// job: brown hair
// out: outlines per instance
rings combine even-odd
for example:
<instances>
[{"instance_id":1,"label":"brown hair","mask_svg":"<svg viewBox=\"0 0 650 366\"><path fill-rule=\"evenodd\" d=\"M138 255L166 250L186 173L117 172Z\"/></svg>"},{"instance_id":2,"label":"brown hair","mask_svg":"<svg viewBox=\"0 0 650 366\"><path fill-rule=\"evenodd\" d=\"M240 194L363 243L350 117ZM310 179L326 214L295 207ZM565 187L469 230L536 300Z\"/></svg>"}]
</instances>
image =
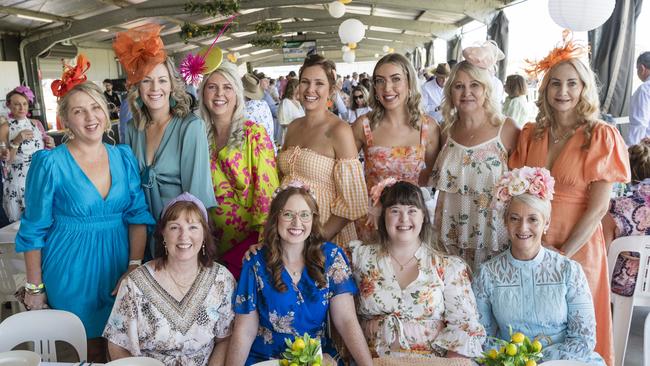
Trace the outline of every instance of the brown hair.
<instances>
[{"instance_id":1,"label":"brown hair","mask_svg":"<svg viewBox=\"0 0 650 366\"><path fill-rule=\"evenodd\" d=\"M369 93L367 89L360 83L357 86L353 87L350 94L351 100L351 104L350 108L351 110L355 110L360 108L362 108L358 105L357 100L354 96L355 91L362 93L363 98L364 102L365 100L366 106L369 105Z\"/></svg>"},{"instance_id":2,"label":"brown hair","mask_svg":"<svg viewBox=\"0 0 650 366\"><path fill-rule=\"evenodd\" d=\"M322 68L326 75L329 85L329 89L330 93L332 93L336 84L336 66L334 62L318 54L313 54L306 57L303 64L299 70L299 75L298 79L300 80L305 69L314 66L318 66Z\"/></svg>"},{"instance_id":3,"label":"brown hair","mask_svg":"<svg viewBox=\"0 0 650 366\"><path fill-rule=\"evenodd\" d=\"M203 229L204 238L203 243L205 250L201 249L198 255L198 263L204 267L211 267L216 257L217 250L212 238L208 224L205 219L201 210L197 207L195 203L188 201L178 201L170 206L165 212L158 223L154 233L155 245L155 258L160 258L156 265L156 270L162 269L166 264L168 257L165 247L164 240L162 233L168 222L179 218L182 214L193 217L198 219Z\"/></svg>"},{"instance_id":4,"label":"brown hair","mask_svg":"<svg viewBox=\"0 0 650 366\"><path fill-rule=\"evenodd\" d=\"M28 97L23 93L19 91L15 90L11 90L6 96L5 101L6 106L9 106L11 102L10 100L12 96L17 95L19 95L25 98L25 99L28 103L28 105L31 105L31 102L30 102Z\"/></svg>"},{"instance_id":5,"label":"brown hair","mask_svg":"<svg viewBox=\"0 0 650 366\"><path fill-rule=\"evenodd\" d=\"M421 97L416 78L416 72L410 61L404 56L398 53L392 53L384 56L378 61L373 70L372 80L374 81L378 69L383 65L389 63L401 67L406 77L409 94L406 103L407 110L409 117L409 125L416 130L420 131L419 122L423 116L420 106ZM385 114L385 108L377 99L374 85L370 90L370 94L368 102L371 111L367 114L371 129L375 129L379 123L383 118Z\"/></svg>"},{"instance_id":6,"label":"brown hair","mask_svg":"<svg viewBox=\"0 0 650 366\"><path fill-rule=\"evenodd\" d=\"M589 66L585 65L579 58L572 58L564 61L559 62L546 72L543 78L539 88L538 98L536 104L539 110L533 135L535 139L541 139L546 129L551 127L554 123L553 109L548 102L547 97L547 89L551 79L551 75L554 70L561 65L565 64L569 64L573 66L583 84L583 88L577 104L575 108L578 120L576 127L584 126L585 143L580 147L583 149L589 149L591 141L591 136L593 129L598 122L599 110L600 107L598 95L598 89L594 73Z\"/></svg>"},{"instance_id":7,"label":"brown hair","mask_svg":"<svg viewBox=\"0 0 650 366\"><path fill-rule=\"evenodd\" d=\"M433 242L433 231L431 219L428 212L421 189L417 186L406 181L399 181L393 185L384 189L380 197L381 209L381 213L378 222L378 231L381 246L385 249L390 241L385 222L386 210L390 207L396 205L403 205L414 206L421 210L423 214L423 221L421 230L419 235L420 241L433 250L440 251L438 244Z\"/></svg>"},{"instance_id":8,"label":"brown hair","mask_svg":"<svg viewBox=\"0 0 650 366\"><path fill-rule=\"evenodd\" d=\"M513 98L527 94L527 89L525 80L522 75L515 74L507 76L506 81L504 88L506 92L509 96Z\"/></svg>"},{"instance_id":9,"label":"brown hair","mask_svg":"<svg viewBox=\"0 0 650 366\"><path fill-rule=\"evenodd\" d=\"M266 250L266 266L271 275L273 286L277 291L282 292L287 291L287 286L282 279L283 262L282 261L282 248L278 231L278 223L279 217L283 209L290 197L294 195L300 195L305 201L314 215L312 222L311 233L305 241L305 245L303 253L308 274L316 283L321 288L326 287L325 270L325 258L321 250L324 240L318 214L318 207L316 201L305 188L289 187L281 192L272 200L269 214L264 229L264 243Z\"/></svg>"},{"instance_id":10,"label":"brown hair","mask_svg":"<svg viewBox=\"0 0 650 366\"><path fill-rule=\"evenodd\" d=\"M283 99L293 99L293 95L296 89L298 88L299 82L297 79L291 78L292 79L288 79L283 97Z\"/></svg>"},{"instance_id":11,"label":"brown hair","mask_svg":"<svg viewBox=\"0 0 650 366\"><path fill-rule=\"evenodd\" d=\"M633 182L640 182L650 177L650 141L648 142L641 141L640 143L629 147L628 149L629 159L631 170L631 177Z\"/></svg>"}]
</instances>

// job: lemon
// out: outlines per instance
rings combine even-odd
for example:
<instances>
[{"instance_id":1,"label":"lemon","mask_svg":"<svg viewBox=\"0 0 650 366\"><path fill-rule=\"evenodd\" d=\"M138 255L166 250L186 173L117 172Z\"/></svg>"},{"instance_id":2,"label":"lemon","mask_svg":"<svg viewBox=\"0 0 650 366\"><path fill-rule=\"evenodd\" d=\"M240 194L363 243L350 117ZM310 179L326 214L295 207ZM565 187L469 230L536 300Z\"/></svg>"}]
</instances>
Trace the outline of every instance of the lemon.
<instances>
[{"instance_id":1,"label":"lemon","mask_svg":"<svg viewBox=\"0 0 650 366\"><path fill-rule=\"evenodd\" d=\"M525 366L537 366L537 364L535 360L528 360L525 364Z\"/></svg>"},{"instance_id":2,"label":"lemon","mask_svg":"<svg viewBox=\"0 0 650 366\"><path fill-rule=\"evenodd\" d=\"M309 342L310 345L313 346L317 344L317 340L315 339L310 339Z\"/></svg>"},{"instance_id":3,"label":"lemon","mask_svg":"<svg viewBox=\"0 0 650 366\"><path fill-rule=\"evenodd\" d=\"M288 366L300 366L296 363L292 363Z\"/></svg>"},{"instance_id":4,"label":"lemon","mask_svg":"<svg viewBox=\"0 0 650 366\"><path fill-rule=\"evenodd\" d=\"M542 345L540 341L536 340L534 341L533 341L531 345L534 352L540 352L542 349Z\"/></svg>"},{"instance_id":5,"label":"lemon","mask_svg":"<svg viewBox=\"0 0 650 366\"><path fill-rule=\"evenodd\" d=\"M514 343L523 343L523 342L525 338L524 334L517 332L512 335L511 340Z\"/></svg>"},{"instance_id":6,"label":"lemon","mask_svg":"<svg viewBox=\"0 0 650 366\"><path fill-rule=\"evenodd\" d=\"M297 339L293 344L292 346L292 350L295 351L300 351L304 349L306 345L303 339Z\"/></svg>"},{"instance_id":7,"label":"lemon","mask_svg":"<svg viewBox=\"0 0 650 366\"><path fill-rule=\"evenodd\" d=\"M504 354L505 352L505 347L501 346L503 347L500 347L499 352L500 353Z\"/></svg>"},{"instance_id":8,"label":"lemon","mask_svg":"<svg viewBox=\"0 0 650 366\"><path fill-rule=\"evenodd\" d=\"M289 361L285 359L282 359L280 362L281 366L289 366Z\"/></svg>"},{"instance_id":9,"label":"lemon","mask_svg":"<svg viewBox=\"0 0 650 366\"><path fill-rule=\"evenodd\" d=\"M510 356L515 356L517 353L517 346L514 344L511 343L507 345L505 349L506 354Z\"/></svg>"},{"instance_id":10,"label":"lemon","mask_svg":"<svg viewBox=\"0 0 650 366\"><path fill-rule=\"evenodd\" d=\"M321 366L321 364L317 362L313 362L315 363L311 363L311 366Z\"/></svg>"},{"instance_id":11,"label":"lemon","mask_svg":"<svg viewBox=\"0 0 650 366\"><path fill-rule=\"evenodd\" d=\"M496 359L498 355L498 353L495 349L491 349L488 353L488 357L492 359Z\"/></svg>"}]
</instances>

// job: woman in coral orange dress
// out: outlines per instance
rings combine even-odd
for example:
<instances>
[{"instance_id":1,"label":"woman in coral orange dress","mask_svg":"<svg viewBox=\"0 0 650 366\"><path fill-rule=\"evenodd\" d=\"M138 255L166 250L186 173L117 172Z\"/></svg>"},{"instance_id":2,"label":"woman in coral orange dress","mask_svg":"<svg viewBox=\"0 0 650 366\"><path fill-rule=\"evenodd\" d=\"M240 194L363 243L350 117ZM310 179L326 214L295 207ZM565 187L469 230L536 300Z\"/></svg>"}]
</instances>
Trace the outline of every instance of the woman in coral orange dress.
<instances>
[{"instance_id":1,"label":"woman in coral orange dress","mask_svg":"<svg viewBox=\"0 0 650 366\"><path fill-rule=\"evenodd\" d=\"M533 72L545 72L539 91L537 123L529 123L524 126L516 149L508 161L511 169L523 166L547 167L556 181L550 226L543 239L544 245L565 255L581 264L587 278L593 299L596 317L596 350L610 366L614 364L611 314L610 309L610 286L607 274L606 251L601 221L608 208L613 183L630 181L630 171L626 146L617 130L598 119L599 107L598 96L593 72L578 58L582 51L569 40L564 45L556 49L545 59L538 63ZM557 57L560 53L565 57Z\"/></svg>"}]
</instances>

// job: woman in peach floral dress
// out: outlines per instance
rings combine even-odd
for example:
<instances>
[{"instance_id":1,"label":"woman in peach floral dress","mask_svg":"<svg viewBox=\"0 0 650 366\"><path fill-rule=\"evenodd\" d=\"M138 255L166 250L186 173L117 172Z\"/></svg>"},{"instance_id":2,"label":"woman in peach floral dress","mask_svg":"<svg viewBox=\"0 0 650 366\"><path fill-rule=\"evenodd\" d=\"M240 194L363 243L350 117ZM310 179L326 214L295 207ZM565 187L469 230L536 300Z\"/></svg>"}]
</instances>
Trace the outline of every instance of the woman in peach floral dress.
<instances>
[{"instance_id":1,"label":"woman in peach floral dress","mask_svg":"<svg viewBox=\"0 0 650 366\"><path fill-rule=\"evenodd\" d=\"M438 124L420 110L420 94L418 90L415 71L411 63L401 54L394 53L385 56L377 62L373 72L373 86L370 99L371 112L358 118L352 127L358 149L363 149L365 160L364 172L368 191L383 179L391 177L424 186L430 177L438 151L439 129ZM371 208L369 215L371 219L363 218L356 221L357 233L360 239L365 242L376 242L376 215Z\"/></svg>"},{"instance_id":2,"label":"woman in peach floral dress","mask_svg":"<svg viewBox=\"0 0 650 366\"><path fill-rule=\"evenodd\" d=\"M433 248L430 220L421 191L418 187L408 182L401 181L384 189L380 197L381 211L379 222L380 244L362 246L360 241L351 242L353 274L360 290L357 310L362 328L370 349L375 357L403 355L425 355L453 357L476 357L481 355L485 332L480 322L466 264L460 258L442 254Z\"/></svg>"},{"instance_id":3,"label":"woman in peach floral dress","mask_svg":"<svg viewBox=\"0 0 650 366\"><path fill-rule=\"evenodd\" d=\"M301 102L305 110L305 117L296 119L289 125L282 150L278 154L278 163L282 184L297 180L306 183L315 194L319 208L319 219L323 227L324 238L345 248L350 241L357 238L353 221L365 215L368 208L368 200L362 165L358 159L351 126L327 110L327 101L334 91L336 72L334 63L317 54L307 57L299 73Z\"/></svg>"}]
</instances>

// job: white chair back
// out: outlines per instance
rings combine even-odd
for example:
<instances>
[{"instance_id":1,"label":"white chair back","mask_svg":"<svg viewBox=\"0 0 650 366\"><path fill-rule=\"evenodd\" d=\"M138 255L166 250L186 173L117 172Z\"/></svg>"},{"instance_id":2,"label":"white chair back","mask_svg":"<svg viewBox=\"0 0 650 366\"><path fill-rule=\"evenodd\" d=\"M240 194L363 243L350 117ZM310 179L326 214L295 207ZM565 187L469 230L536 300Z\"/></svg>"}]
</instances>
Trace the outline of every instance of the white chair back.
<instances>
[{"instance_id":1,"label":"white chair back","mask_svg":"<svg viewBox=\"0 0 650 366\"><path fill-rule=\"evenodd\" d=\"M60 310L47 309L24 312L12 315L0 323L0 352L10 351L16 345L26 342L34 342L34 352L41 354L42 362L57 362L55 341L64 341L72 345L77 352L80 360L85 360L87 356L87 342L85 329L80 319L72 313Z\"/></svg>"},{"instance_id":2,"label":"white chair back","mask_svg":"<svg viewBox=\"0 0 650 366\"><path fill-rule=\"evenodd\" d=\"M649 313L645 320L644 328L643 345L643 358L644 362L643 365L646 366L650 366L650 315Z\"/></svg>"},{"instance_id":3,"label":"white chair back","mask_svg":"<svg viewBox=\"0 0 650 366\"><path fill-rule=\"evenodd\" d=\"M614 268L617 258L620 253L626 251L640 253L638 275L633 295L629 297L611 293L611 299L613 306L613 332L614 338L615 366L623 366L628 338L629 329L634 306L650 306L650 280L648 272L648 261L650 253L650 236L630 236L618 238L611 243L608 254L609 279L611 280ZM650 352L647 348L645 352Z\"/></svg>"},{"instance_id":4,"label":"white chair back","mask_svg":"<svg viewBox=\"0 0 650 366\"><path fill-rule=\"evenodd\" d=\"M129 358L124 358L107 363L106 366L165 366L163 362L152 358L144 357L127 357Z\"/></svg>"}]
</instances>

